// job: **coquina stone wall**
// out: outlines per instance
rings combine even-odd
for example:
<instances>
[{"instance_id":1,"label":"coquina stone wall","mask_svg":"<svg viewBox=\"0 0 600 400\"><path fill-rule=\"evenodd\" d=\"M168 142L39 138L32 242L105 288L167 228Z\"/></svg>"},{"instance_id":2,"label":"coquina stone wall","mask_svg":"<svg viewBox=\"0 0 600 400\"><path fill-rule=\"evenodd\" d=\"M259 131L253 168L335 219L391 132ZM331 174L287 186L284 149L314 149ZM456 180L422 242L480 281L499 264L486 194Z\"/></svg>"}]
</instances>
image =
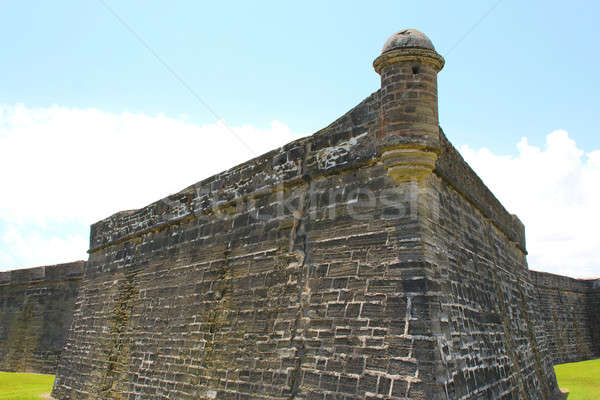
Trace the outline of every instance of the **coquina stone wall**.
<instances>
[{"instance_id":1,"label":"coquina stone wall","mask_svg":"<svg viewBox=\"0 0 600 400\"><path fill-rule=\"evenodd\" d=\"M0 272L0 371L45 373L54 374L64 345L66 335L71 322L79 285L83 274L83 261L4 272Z\"/></svg>"},{"instance_id":2,"label":"coquina stone wall","mask_svg":"<svg viewBox=\"0 0 600 400\"><path fill-rule=\"evenodd\" d=\"M600 280L581 280L543 272L529 271L532 281L536 287L536 302L539 306L540 318L543 322L543 332L549 344L548 349L551 353L555 364L585 360L595 357L600 357L598 345L600 338L600 327L599 323L600 313Z\"/></svg>"}]
</instances>

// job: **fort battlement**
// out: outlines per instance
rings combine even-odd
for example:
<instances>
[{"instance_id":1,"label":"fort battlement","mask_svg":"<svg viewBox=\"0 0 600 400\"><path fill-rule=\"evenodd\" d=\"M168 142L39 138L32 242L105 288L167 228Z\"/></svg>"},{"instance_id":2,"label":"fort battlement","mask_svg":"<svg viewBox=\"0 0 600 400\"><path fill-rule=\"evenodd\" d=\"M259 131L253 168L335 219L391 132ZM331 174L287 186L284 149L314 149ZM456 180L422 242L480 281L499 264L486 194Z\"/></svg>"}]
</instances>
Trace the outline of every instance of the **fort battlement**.
<instances>
[{"instance_id":1,"label":"fort battlement","mask_svg":"<svg viewBox=\"0 0 600 400\"><path fill-rule=\"evenodd\" d=\"M10 286L31 284L37 282L60 281L75 279L81 279L83 272L83 266L86 261L75 261L77 262L63 263L54 265L44 266L0 272L0 285L10 285Z\"/></svg>"}]
</instances>

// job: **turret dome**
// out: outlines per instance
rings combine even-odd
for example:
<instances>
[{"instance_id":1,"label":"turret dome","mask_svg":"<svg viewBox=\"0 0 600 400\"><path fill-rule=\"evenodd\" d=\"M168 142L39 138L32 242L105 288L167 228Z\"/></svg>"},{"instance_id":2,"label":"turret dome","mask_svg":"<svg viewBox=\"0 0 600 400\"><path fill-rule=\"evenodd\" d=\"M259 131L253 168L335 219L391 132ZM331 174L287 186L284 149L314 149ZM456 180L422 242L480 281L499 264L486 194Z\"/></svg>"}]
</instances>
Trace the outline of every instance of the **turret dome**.
<instances>
[{"instance_id":1,"label":"turret dome","mask_svg":"<svg viewBox=\"0 0 600 400\"><path fill-rule=\"evenodd\" d=\"M416 48L427 49L435 51L434 45L428 37L420 31L413 29L405 29L391 36L385 43L383 47L382 53L397 49L412 48Z\"/></svg>"}]
</instances>

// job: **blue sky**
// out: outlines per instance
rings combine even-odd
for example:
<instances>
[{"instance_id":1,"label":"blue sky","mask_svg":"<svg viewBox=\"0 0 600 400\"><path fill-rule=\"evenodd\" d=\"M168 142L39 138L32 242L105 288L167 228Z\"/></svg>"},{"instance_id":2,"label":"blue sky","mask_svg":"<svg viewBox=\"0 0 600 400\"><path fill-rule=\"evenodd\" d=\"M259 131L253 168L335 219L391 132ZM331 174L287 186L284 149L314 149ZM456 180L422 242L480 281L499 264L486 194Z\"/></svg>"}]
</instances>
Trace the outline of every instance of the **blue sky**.
<instances>
[{"instance_id":1,"label":"blue sky","mask_svg":"<svg viewBox=\"0 0 600 400\"><path fill-rule=\"evenodd\" d=\"M503 1L449 53L445 54L497 1L479 1L301 2L226 2L152 1L106 2L223 118L232 125L249 124L264 128L273 119L284 121L295 133L308 134L315 132L378 88L378 77L370 66L388 36L403 27L415 27L429 35L440 53L445 55L448 63L440 75L440 120L452 141L514 152L513 143L524 135L540 145L549 130L564 128L584 148L599 144L592 132L600 100L594 89L600 87L600 76L595 71L600 56L594 49L600 39L595 17L600 14L600 3L592 1ZM3 80L0 103L11 104L21 102L29 106L95 107L112 112L127 111L189 116L196 123L214 122L213 118L97 0L78 1L37 1L4 2L0 25L4 61L0 65Z\"/></svg>"},{"instance_id":2,"label":"blue sky","mask_svg":"<svg viewBox=\"0 0 600 400\"><path fill-rule=\"evenodd\" d=\"M33 238L51 249L87 241L87 224L121 209L142 206L221 169L252 156L224 131L215 118L118 19L122 20L228 124L249 134L260 132L272 138L259 143L254 151L264 151L285 139L307 135L324 127L379 87L379 78L370 65L389 35L405 27L417 28L428 35L447 62L439 77L440 123L453 143L461 150L492 188L509 187L503 174L504 160L519 161L533 147L548 158L569 147L573 156L563 158L579 169L575 174L560 181L563 192L596 176L594 152L600 149L597 121L599 105L600 76L596 71L600 56L595 49L600 39L596 18L600 13L600 3L589 1L496 1L282 2L100 1L3 2L0 17L0 45L2 49L0 97L0 138L5 137L4 155L28 164L29 171L6 188L9 195L0 206L0 269L56 261L45 256L19 255L13 250L18 236L24 248ZM186 138L181 132L199 129L207 135L199 146L236 154L212 165L197 165L197 169L147 183L153 190L116 182L127 164L115 159L114 176L80 167L93 157L100 159L103 135L112 140L104 152L118 147L124 156L133 152L145 136L136 125L154 126L144 118L162 118L167 131L148 134L158 145L143 151L175 151ZM66 210L76 207L41 208L46 214L29 214L17 204L25 204L34 179L61 204L77 194L64 193L66 187L80 187L94 210L68 216ZM99 184L106 193L115 185L122 191L96 207L92 202ZM45 152L31 154L26 144L38 143L39 135L49 135L39 143L46 143ZM96 124L112 131L89 129L90 113L103 121ZM513 207L527 223L527 206L517 204ZM500 200L527 195L505 191ZM576 200L587 205L596 193ZM79 164L80 175L73 175L68 168ZM58 157L65 169L51 169ZM53 179L43 176L48 168L56 173ZM97 176L92 188L85 176ZM600 263L587 274L600 274ZM566 133L549 138L550 134L558 130ZM581 194L593 190L582 185ZM517 146L525 137L527 146ZM129 176L129 184L140 176Z\"/></svg>"}]
</instances>

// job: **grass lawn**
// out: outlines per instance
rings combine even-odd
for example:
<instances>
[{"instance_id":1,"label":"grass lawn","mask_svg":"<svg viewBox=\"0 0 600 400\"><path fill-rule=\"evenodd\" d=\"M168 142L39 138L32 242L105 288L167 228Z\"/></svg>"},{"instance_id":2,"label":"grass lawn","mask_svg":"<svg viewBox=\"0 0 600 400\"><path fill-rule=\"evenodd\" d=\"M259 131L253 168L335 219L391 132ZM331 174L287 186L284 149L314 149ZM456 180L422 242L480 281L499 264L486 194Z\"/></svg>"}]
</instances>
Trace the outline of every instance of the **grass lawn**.
<instances>
[{"instance_id":1,"label":"grass lawn","mask_svg":"<svg viewBox=\"0 0 600 400\"><path fill-rule=\"evenodd\" d=\"M40 400L40 395L49 394L51 391L54 380L54 375L47 375L20 373L12 373L0 372L0 400Z\"/></svg>"},{"instance_id":2,"label":"grass lawn","mask_svg":"<svg viewBox=\"0 0 600 400\"><path fill-rule=\"evenodd\" d=\"M573 363L560 364L555 366L555 370L559 387L569 389L568 400L600 400L600 359L592 360Z\"/></svg>"}]
</instances>

